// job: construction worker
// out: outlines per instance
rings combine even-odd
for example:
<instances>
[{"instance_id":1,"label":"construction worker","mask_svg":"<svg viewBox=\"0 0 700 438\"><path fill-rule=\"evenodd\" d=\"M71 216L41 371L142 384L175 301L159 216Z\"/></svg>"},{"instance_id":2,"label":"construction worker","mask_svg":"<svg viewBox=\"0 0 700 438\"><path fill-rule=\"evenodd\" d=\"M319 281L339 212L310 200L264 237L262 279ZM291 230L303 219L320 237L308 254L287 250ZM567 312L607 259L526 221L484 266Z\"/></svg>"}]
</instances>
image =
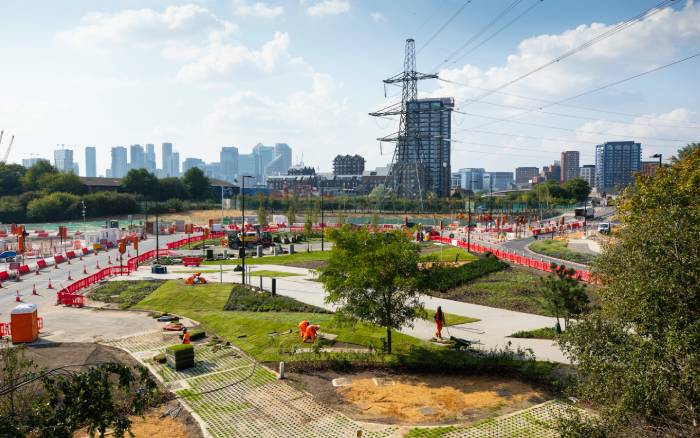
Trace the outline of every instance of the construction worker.
<instances>
[{"instance_id":1,"label":"construction worker","mask_svg":"<svg viewBox=\"0 0 700 438\"><path fill-rule=\"evenodd\" d=\"M434 318L436 325L436 330L435 335L437 339L442 340L441 331L445 323L445 319L444 314L441 308L441 306L438 306L436 311L435 314Z\"/></svg>"},{"instance_id":2,"label":"construction worker","mask_svg":"<svg viewBox=\"0 0 700 438\"><path fill-rule=\"evenodd\" d=\"M320 329L320 325L312 324L310 324L306 329L306 331L304 335L303 342L307 342L308 338L313 343L314 343L317 335L317 331Z\"/></svg>"},{"instance_id":3,"label":"construction worker","mask_svg":"<svg viewBox=\"0 0 700 438\"><path fill-rule=\"evenodd\" d=\"M300 322L298 326L299 327L300 337L303 339L306 333L307 328L309 325L310 324L308 320L304 320Z\"/></svg>"},{"instance_id":4,"label":"construction worker","mask_svg":"<svg viewBox=\"0 0 700 438\"><path fill-rule=\"evenodd\" d=\"M183 327L182 342L182 344L190 344L190 335L186 327Z\"/></svg>"}]
</instances>

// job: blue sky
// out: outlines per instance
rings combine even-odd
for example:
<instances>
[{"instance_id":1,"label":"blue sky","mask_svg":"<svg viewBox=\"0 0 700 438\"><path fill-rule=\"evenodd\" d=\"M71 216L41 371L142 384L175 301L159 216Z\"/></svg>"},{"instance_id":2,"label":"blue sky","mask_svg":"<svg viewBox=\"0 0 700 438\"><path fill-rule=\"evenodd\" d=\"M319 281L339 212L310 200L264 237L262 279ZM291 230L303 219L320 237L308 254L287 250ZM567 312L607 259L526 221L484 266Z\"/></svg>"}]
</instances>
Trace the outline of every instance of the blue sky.
<instances>
[{"instance_id":1,"label":"blue sky","mask_svg":"<svg viewBox=\"0 0 700 438\"><path fill-rule=\"evenodd\" d=\"M306 163L328 171L336 153L359 153L367 158L369 167L384 165L391 159L389 144L381 152L376 138L396 130L397 122L367 116L401 91L390 86L386 100L381 80L401 70L405 39L412 36L420 49L417 68L476 89L431 80L420 83L422 95L455 97L457 107L474 115L453 114L453 168L478 167L502 171L521 166L541 166L553 162L561 150L581 150L583 164L592 162L593 145L608 140L635 139L642 143L645 155L660 152L667 156L685 141L697 140L700 135L697 77L699 58L568 103L621 114L552 105L544 110L569 117L533 111L519 116L516 108L536 108L540 103L513 95L556 101L692 54L700 49L700 5L680 1L590 48L506 88L474 104L467 101L534 68L652 6L659 1L587 1L523 0L488 32L486 36L532 6L532 10L470 54L441 62L513 1L473 0L426 47L422 47L465 2L456 0L361 1L357 0L221 1L32 1L4 0L0 5L0 54L0 129L17 136L10 160L17 162L34 154L50 157L57 144L72 145L82 166L84 145L98 147L98 173L109 165L109 147L119 145L172 142L182 158L193 156L215 162L221 146L236 146L245 154L256 143L288 142ZM510 118L521 123L495 122L487 117Z\"/></svg>"}]
</instances>

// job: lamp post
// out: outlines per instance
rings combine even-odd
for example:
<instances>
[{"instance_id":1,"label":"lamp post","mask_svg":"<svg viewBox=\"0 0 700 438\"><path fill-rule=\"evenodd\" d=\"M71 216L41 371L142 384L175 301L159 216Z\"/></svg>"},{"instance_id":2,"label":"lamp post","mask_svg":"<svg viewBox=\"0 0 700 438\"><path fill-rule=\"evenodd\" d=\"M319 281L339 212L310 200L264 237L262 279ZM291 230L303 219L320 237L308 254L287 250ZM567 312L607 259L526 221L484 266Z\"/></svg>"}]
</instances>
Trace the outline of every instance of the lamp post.
<instances>
[{"instance_id":1,"label":"lamp post","mask_svg":"<svg viewBox=\"0 0 700 438\"><path fill-rule=\"evenodd\" d=\"M86 233L86 207L84 201L84 200L81 201L82 205L82 212L84 233Z\"/></svg>"},{"instance_id":2,"label":"lamp post","mask_svg":"<svg viewBox=\"0 0 700 438\"><path fill-rule=\"evenodd\" d=\"M156 245L156 263L160 262L159 261L159 221L157 204L156 202L155 219L155 225Z\"/></svg>"},{"instance_id":3,"label":"lamp post","mask_svg":"<svg viewBox=\"0 0 700 438\"><path fill-rule=\"evenodd\" d=\"M322 253L324 250L324 234L325 236L324 227L324 210L323 197L324 193L323 190L322 181L320 181L320 196L321 222L320 226L321 230L321 235Z\"/></svg>"},{"instance_id":4,"label":"lamp post","mask_svg":"<svg viewBox=\"0 0 700 438\"><path fill-rule=\"evenodd\" d=\"M470 188L468 195L468 222L467 226L468 230L468 244L467 251L471 253L471 241L470 237L471 231L471 214L472 216L471 207L471 197L472 191Z\"/></svg>"},{"instance_id":5,"label":"lamp post","mask_svg":"<svg viewBox=\"0 0 700 438\"><path fill-rule=\"evenodd\" d=\"M241 256L242 264L241 262L242 270L242 284L246 284L245 275L245 244L245 203L244 199L245 179L248 178L253 178L253 176L247 175L241 175L241 209L242 213L241 240L243 247L242 258Z\"/></svg>"},{"instance_id":6,"label":"lamp post","mask_svg":"<svg viewBox=\"0 0 700 438\"><path fill-rule=\"evenodd\" d=\"M662 166L662 154L658 153L651 156L649 157L652 158L658 158L659 162L659 166L657 167L661 168Z\"/></svg>"}]
</instances>

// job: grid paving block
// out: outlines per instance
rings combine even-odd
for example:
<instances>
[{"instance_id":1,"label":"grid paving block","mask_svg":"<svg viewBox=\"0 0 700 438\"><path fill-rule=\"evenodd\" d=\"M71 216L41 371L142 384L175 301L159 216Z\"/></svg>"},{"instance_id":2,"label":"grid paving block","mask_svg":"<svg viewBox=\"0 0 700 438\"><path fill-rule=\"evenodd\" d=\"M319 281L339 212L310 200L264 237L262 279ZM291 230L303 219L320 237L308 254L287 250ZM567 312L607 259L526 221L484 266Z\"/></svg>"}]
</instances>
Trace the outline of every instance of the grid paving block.
<instances>
[{"instance_id":1,"label":"grid paving block","mask_svg":"<svg viewBox=\"0 0 700 438\"><path fill-rule=\"evenodd\" d=\"M205 374L252 364L251 360L243 355L237 350L231 348L221 349L215 352L213 346L199 345L195 345L195 366L191 368L177 371L166 365L160 366L159 371L165 382L170 382L194 377Z\"/></svg>"},{"instance_id":2,"label":"grid paving block","mask_svg":"<svg viewBox=\"0 0 700 438\"><path fill-rule=\"evenodd\" d=\"M103 344L121 348L131 353L135 353L152 350L159 350L168 346L180 343L180 339L176 336L158 331L154 331L149 333L102 342Z\"/></svg>"}]
</instances>

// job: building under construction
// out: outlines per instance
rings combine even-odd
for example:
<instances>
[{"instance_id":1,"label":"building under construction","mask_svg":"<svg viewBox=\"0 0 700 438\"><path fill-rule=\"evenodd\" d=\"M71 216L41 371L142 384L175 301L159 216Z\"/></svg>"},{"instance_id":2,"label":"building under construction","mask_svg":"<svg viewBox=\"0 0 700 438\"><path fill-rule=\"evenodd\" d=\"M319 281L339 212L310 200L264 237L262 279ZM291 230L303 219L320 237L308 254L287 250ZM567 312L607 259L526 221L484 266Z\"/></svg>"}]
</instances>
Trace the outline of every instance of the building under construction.
<instances>
[{"instance_id":1,"label":"building under construction","mask_svg":"<svg viewBox=\"0 0 700 438\"><path fill-rule=\"evenodd\" d=\"M381 117L400 115L399 129L396 134L380 138L379 142L395 142L396 146L393 154L390 175L387 179L387 189L393 194L402 197L423 199L428 193L433 193L439 197L449 196L451 169L451 155L450 151L451 133L451 112L454 107L453 98L440 98L418 99L417 82L424 79L437 79L437 74L424 74L416 71L415 45L414 39L407 39L406 44L404 66L404 71L383 81L386 84L402 84L402 101L369 115Z\"/></svg>"}]
</instances>

